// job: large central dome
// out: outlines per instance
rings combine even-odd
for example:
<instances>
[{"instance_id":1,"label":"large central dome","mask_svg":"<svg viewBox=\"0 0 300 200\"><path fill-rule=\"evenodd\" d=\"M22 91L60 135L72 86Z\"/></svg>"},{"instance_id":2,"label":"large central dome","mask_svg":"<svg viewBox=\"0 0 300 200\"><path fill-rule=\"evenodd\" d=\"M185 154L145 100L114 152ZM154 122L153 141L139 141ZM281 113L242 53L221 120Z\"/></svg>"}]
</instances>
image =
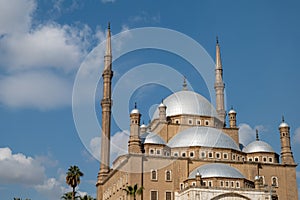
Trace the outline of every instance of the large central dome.
<instances>
[{"instance_id":1,"label":"large central dome","mask_svg":"<svg viewBox=\"0 0 300 200\"><path fill-rule=\"evenodd\" d=\"M215 109L211 103L205 98L199 94L192 91L179 91L167 97L163 102L167 107L166 112L167 116L172 116L186 114L192 115L207 116L218 117L217 113ZM153 116L154 119L159 117L159 112L157 108Z\"/></svg>"},{"instance_id":2,"label":"large central dome","mask_svg":"<svg viewBox=\"0 0 300 200\"><path fill-rule=\"evenodd\" d=\"M209 127L202 127L198 126L200 127L194 127L183 130L172 138L167 145L172 148L181 147L188 147L197 146L214 148L218 148L233 149L239 151L240 151L239 147L231 137L221 131L221 130Z\"/></svg>"}]
</instances>

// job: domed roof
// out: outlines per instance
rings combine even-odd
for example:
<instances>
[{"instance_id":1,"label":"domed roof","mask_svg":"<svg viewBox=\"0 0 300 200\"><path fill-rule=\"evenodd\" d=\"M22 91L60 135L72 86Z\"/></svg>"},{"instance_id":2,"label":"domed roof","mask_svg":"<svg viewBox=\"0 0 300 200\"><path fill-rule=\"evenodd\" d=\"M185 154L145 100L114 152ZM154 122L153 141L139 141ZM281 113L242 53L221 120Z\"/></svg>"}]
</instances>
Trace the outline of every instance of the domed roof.
<instances>
[{"instance_id":1,"label":"domed roof","mask_svg":"<svg viewBox=\"0 0 300 200\"><path fill-rule=\"evenodd\" d=\"M142 128L147 128L147 127L144 123L139 127Z\"/></svg>"},{"instance_id":2,"label":"domed roof","mask_svg":"<svg viewBox=\"0 0 300 200\"><path fill-rule=\"evenodd\" d=\"M233 109L232 109L227 113L230 114L235 114L237 112Z\"/></svg>"},{"instance_id":3,"label":"domed roof","mask_svg":"<svg viewBox=\"0 0 300 200\"><path fill-rule=\"evenodd\" d=\"M216 110L208 100L199 94L192 91L180 91L168 96L165 100L164 98L163 104L167 107L166 111L166 115L169 116L179 115L183 114L187 114L205 116L209 116L218 117ZM157 108L152 118L158 118L159 116L159 111Z\"/></svg>"},{"instance_id":4,"label":"domed roof","mask_svg":"<svg viewBox=\"0 0 300 200\"><path fill-rule=\"evenodd\" d=\"M131 114L139 114L139 110L136 108L134 108L131 112Z\"/></svg>"},{"instance_id":5,"label":"domed roof","mask_svg":"<svg viewBox=\"0 0 300 200\"><path fill-rule=\"evenodd\" d=\"M158 135L156 133L150 132L146 132L140 136L141 140L143 144L161 144L165 145L166 144L164 140Z\"/></svg>"},{"instance_id":6,"label":"domed roof","mask_svg":"<svg viewBox=\"0 0 300 200\"><path fill-rule=\"evenodd\" d=\"M188 178L190 179L195 178L196 174L199 173L202 177L203 178L220 177L229 178L245 178L243 174L238 170L226 164L214 163L213 164L209 164L203 165L197 168L190 173Z\"/></svg>"},{"instance_id":7,"label":"domed roof","mask_svg":"<svg viewBox=\"0 0 300 200\"><path fill-rule=\"evenodd\" d=\"M285 122L282 122L279 126L279 128L288 127L290 126Z\"/></svg>"},{"instance_id":8,"label":"domed roof","mask_svg":"<svg viewBox=\"0 0 300 200\"><path fill-rule=\"evenodd\" d=\"M245 147L243 148L243 152L247 153L264 152L268 152L275 153L275 152L271 146L267 143L262 141L254 141L252 142Z\"/></svg>"},{"instance_id":9,"label":"domed roof","mask_svg":"<svg viewBox=\"0 0 300 200\"><path fill-rule=\"evenodd\" d=\"M182 131L176 135L171 139L167 145L172 148L177 147L182 147L199 146L217 148L233 149L239 151L240 151L239 147L232 138L218 129L213 128L209 127L193 127Z\"/></svg>"}]
</instances>

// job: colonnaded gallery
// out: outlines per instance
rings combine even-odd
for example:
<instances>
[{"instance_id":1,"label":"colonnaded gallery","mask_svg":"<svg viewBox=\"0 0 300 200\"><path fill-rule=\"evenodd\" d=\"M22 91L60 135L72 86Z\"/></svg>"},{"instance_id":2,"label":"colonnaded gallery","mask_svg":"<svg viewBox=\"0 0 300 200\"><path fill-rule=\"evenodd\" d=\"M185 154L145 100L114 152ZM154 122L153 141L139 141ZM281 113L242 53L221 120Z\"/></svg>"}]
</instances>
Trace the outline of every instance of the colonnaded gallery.
<instances>
[{"instance_id":1,"label":"colonnaded gallery","mask_svg":"<svg viewBox=\"0 0 300 200\"><path fill-rule=\"evenodd\" d=\"M269 200L273 199L288 200L297 200L298 196L296 177L296 166L290 144L290 127L284 120L279 124L278 135L281 145L281 150L280 154L274 151L271 145L259 139L258 132L255 140L246 146L240 145L239 134L239 129L236 124L236 112L232 109L226 112L224 104L224 86L219 42L217 40L216 49L215 86L216 103L215 107L205 98L201 95L192 91L188 91L185 83L182 90L164 98L158 107L151 122L147 125L140 123L141 114L136 107L129 114L130 126L130 137L128 143L128 154L120 156L114 161L112 167L109 165L110 149L110 134L112 101L111 96L111 81L113 76L112 65L111 40L110 26L108 28L106 50L104 58L103 85L103 98L101 102L102 114L101 162L96 185L97 189L97 200L117 200L134 199L127 195L123 188L137 184L144 187L142 194L137 195L136 199L153 200L243 200ZM226 115L229 119L226 124Z\"/></svg>"}]
</instances>

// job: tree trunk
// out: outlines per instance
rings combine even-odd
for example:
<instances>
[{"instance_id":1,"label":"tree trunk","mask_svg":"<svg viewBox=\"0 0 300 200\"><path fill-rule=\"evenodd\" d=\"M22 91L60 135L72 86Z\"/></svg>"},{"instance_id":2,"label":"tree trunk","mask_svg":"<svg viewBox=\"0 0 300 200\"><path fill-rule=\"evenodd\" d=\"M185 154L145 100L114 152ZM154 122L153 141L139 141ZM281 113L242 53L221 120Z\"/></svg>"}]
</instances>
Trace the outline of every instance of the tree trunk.
<instances>
[{"instance_id":1,"label":"tree trunk","mask_svg":"<svg viewBox=\"0 0 300 200\"><path fill-rule=\"evenodd\" d=\"M75 187L73 187L72 196L72 200L75 200Z\"/></svg>"}]
</instances>

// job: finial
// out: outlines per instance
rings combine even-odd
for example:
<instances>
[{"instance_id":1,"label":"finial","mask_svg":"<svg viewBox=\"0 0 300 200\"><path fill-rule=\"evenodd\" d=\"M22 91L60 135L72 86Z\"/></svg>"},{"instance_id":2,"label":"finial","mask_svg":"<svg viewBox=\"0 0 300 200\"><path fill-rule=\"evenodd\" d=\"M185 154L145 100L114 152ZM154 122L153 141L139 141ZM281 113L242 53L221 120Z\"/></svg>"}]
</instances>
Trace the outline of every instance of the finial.
<instances>
[{"instance_id":1,"label":"finial","mask_svg":"<svg viewBox=\"0 0 300 200\"><path fill-rule=\"evenodd\" d=\"M282 122L286 121L284 119L284 115L282 115Z\"/></svg>"},{"instance_id":2,"label":"finial","mask_svg":"<svg viewBox=\"0 0 300 200\"><path fill-rule=\"evenodd\" d=\"M216 43L219 44L218 36L216 36Z\"/></svg>"},{"instance_id":3,"label":"finial","mask_svg":"<svg viewBox=\"0 0 300 200\"><path fill-rule=\"evenodd\" d=\"M164 99L162 97L161 103L163 103Z\"/></svg>"},{"instance_id":4,"label":"finial","mask_svg":"<svg viewBox=\"0 0 300 200\"><path fill-rule=\"evenodd\" d=\"M110 29L110 22L108 22L108 29Z\"/></svg>"},{"instance_id":5,"label":"finial","mask_svg":"<svg viewBox=\"0 0 300 200\"><path fill-rule=\"evenodd\" d=\"M137 109L137 103L135 101L134 108L135 109Z\"/></svg>"},{"instance_id":6,"label":"finial","mask_svg":"<svg viewBox=\"0 0 300 200\"><path fill-rule=\"evenodd\" d=\"M186 77L184 75L183 77L183 90L186 91L187 89Z\"/></svg>"},{"instance_id":7,"label":"finial","mask_svg":"<svg viewBox=\"0 0 300 200\"><path fill-rule=\"evenodd\" d=\"M259 141L259 138L258 129L256 129L256 141Z\"/></svg>"},{"instance_id":8,"label":"finial","mask_svg":"<svg viewBox=\"0 0 300 200\"><path fill-rule=\"evenodd\" d=\"M231 110L234 110L232 104L231 106Z\"/></svg>"}]
</instances>

